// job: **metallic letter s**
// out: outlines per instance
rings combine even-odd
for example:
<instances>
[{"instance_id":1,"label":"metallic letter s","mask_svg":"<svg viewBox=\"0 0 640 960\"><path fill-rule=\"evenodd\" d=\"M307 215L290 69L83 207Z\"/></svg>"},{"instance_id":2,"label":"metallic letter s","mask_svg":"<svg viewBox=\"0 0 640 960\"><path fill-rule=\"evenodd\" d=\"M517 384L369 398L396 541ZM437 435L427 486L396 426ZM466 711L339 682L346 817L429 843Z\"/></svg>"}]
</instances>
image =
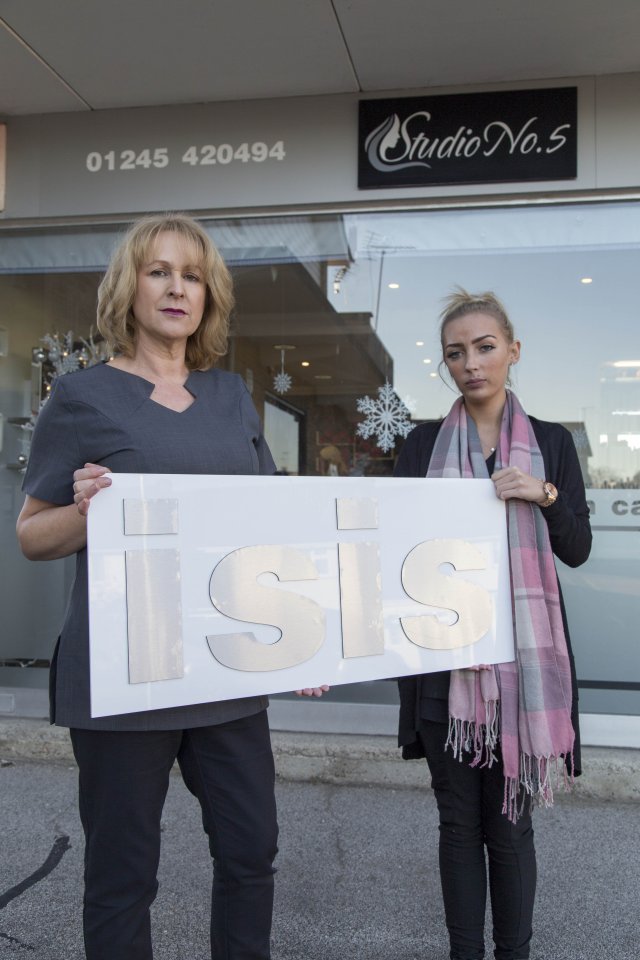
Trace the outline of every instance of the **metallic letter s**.
<instances>
[{"instance_id":1,"label":"metallic letter s","mask_svg":"<svg viewBox=\"0 0 640 960\"><path fill-rule=\"evenodd\" d=\"M317 569L309 557L293 547L275 545L242 547L225 556L213 571L210 582L210 599L218 611L232 619L276 626L281 630L281 637L274 643L262 643L250 632L206 636L212 655L222 664L233 669L247 671L270 671L295 666L311 658L321 648L325 634L324 610L311 599L294 593L262 586L255 581L262 573L273 572L282 582L319 579Z\"/></svg>"},{"instance_id":2,"label":"metallic letter s","mask_svg":"<svg viewBox=\"0 0 640 960\"><path fill-rule=\"evenodd\" d=\"M439 622L434 614L412 617L404 617L400 620L403 631L410 641L419 646L429 649L453 649L473 644L488 632L492 622L492 601L488 592L481 587L468 581L440 575L438 568L445 563L451 563L456 570L486 569L486 559L479 549L470 543L460 540L433 540L420 543L406 557L402 569L402 583L407 595L422 604L451 610L459 615L457 621L451 625Z\"/></svg>"}]
</instances>

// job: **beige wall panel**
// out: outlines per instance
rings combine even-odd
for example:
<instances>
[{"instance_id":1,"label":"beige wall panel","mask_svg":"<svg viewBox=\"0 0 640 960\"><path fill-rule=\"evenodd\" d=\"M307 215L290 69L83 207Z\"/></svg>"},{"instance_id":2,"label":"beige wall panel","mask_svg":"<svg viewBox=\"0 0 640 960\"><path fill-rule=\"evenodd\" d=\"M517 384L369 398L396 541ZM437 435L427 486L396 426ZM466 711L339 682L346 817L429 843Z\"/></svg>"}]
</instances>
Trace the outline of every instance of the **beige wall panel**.
<instances>
[{"instance_id":1,"label":"beige wall panel","mask_svg":"<svg viewBox=\"0 0 640 960\"><path fill-rule=\"evenodd\" d=\"M637 161L640 151L640 73L599 77L596 81L596 155L597 173L596 186L601 189L612 188L637 187L640 183L640 166Z\"/></svg>"}]
</instances>

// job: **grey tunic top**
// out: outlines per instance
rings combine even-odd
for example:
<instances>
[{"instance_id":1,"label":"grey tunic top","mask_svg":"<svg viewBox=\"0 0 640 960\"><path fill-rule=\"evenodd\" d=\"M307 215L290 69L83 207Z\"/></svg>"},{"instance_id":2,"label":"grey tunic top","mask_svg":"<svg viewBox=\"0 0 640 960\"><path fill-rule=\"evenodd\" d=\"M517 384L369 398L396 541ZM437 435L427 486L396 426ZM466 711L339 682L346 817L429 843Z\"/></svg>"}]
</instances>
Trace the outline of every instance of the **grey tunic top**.
<instances>
[{"instance_id":1,"label":"grey tunic top","mask_svg":"<svg viewBox=\"0 0 640 960\"><path fill-rule=\"evenodd\" d=\"M118 473L273 474L275 466L261 431L259 418L241 376L218 370L192 372L184 385L196 400L180 414L149 399L155 386L150 381L104 364L58 378L49 399L37 419L23 490L33 497L59 505L73 503L73 472L88 462L104 465ZM253 697L92 719L90 710L87 553L85 548L76 555L76 575L63 627L52 665L51 683L52 721L62 726L108 730L165 730L201 726L225 722L258 712L268 705L267 697Z\"/></svg>"}]
</instances>

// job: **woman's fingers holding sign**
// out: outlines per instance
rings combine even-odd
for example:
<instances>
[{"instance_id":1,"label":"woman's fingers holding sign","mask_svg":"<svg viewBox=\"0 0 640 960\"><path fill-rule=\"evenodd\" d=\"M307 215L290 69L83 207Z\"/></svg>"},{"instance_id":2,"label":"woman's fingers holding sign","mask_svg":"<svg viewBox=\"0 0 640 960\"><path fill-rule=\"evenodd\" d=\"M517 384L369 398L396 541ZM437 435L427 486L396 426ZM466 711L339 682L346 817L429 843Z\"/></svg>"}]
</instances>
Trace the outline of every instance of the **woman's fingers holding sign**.
<instances>
[{"instance_id":1,"label":"woman's fingers holding sign","mask_svg":"<svg viewBox=\"0 0 640 960\"><path fill-rule=\"evenodd\" d=\"M328 685L322 685L318 687L305 688L294 691L298 696L321 697L324 692L328 692L330 688Z\"/></svg>"},{"instance_id":2,"label":"woman's fingers holding sign","mask_svg":"<svg viewBox=\"0 0 640 960\"><path fill-rule=\"evenodd\" d=\"M111 478L106 475L111 472L107 467L87 462L84 467L75 471L73 477L74 500L81 516L86 516L90 505L90 500L102 489L111 485Z\"/></svg>"},{"instance_id":3,"label":"woman's fingers holding sign","mask_svg":"<svg viewBox=\"0 0 640 960\"><path fill-rule=\"evenodd\" d=\"M510 466L495 471L491 477L498 497L503 500L520 499L532 502L541 502L544 498L541 481L523 472L517 467Z\"/></svg>"}]
</instances>

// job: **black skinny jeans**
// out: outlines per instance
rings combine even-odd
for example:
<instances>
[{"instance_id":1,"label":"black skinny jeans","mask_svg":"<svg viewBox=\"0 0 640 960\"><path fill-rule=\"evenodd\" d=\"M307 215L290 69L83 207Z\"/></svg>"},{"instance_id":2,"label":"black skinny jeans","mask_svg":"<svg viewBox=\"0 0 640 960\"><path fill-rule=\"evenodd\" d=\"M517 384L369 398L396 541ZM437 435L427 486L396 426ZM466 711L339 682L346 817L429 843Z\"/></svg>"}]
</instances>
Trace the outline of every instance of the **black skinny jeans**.
<instances>
[{"instance_id":1,"label":"black skinny jeans","mask_svg":"<svg viewBox=\"0 0 640 960\"><path fill-rule=\"evenodd\" d=\"M277 828L274 789L274 768L266 711L251 716L217 725L175 731L117 732L72 729L71 737L80 772L80 813L85 835L85 889L83 921L87 960L153 960L149 911L159 886L156 877L160 852L160 820L173 763L177 758L186 786L198 798L214 864L211 928L211 956L217 960L269 960L273 895L273 862L277 848Z\"/></svg>"},{"instance_id":2,"label":"black skinny jeans","mask_svg":"<svg viewBox=\"0 0 640 960\"><path fill-rule=\"evenodd\" d=\"M496 960L526 960L529 956L536 882L536 862L529 802L515 825L502 813L504 782L502 763L497 761L489 768L472 768L466 760L455 759L450 749L444 750L448 729L446 723L420 720L419 734L425 749L440 817L439 859L446 921L450 939L450 960L481 960L485 957L484 934L487 882L485 847L488 855L489 881Z\"/></svg>"}]
</instances>

